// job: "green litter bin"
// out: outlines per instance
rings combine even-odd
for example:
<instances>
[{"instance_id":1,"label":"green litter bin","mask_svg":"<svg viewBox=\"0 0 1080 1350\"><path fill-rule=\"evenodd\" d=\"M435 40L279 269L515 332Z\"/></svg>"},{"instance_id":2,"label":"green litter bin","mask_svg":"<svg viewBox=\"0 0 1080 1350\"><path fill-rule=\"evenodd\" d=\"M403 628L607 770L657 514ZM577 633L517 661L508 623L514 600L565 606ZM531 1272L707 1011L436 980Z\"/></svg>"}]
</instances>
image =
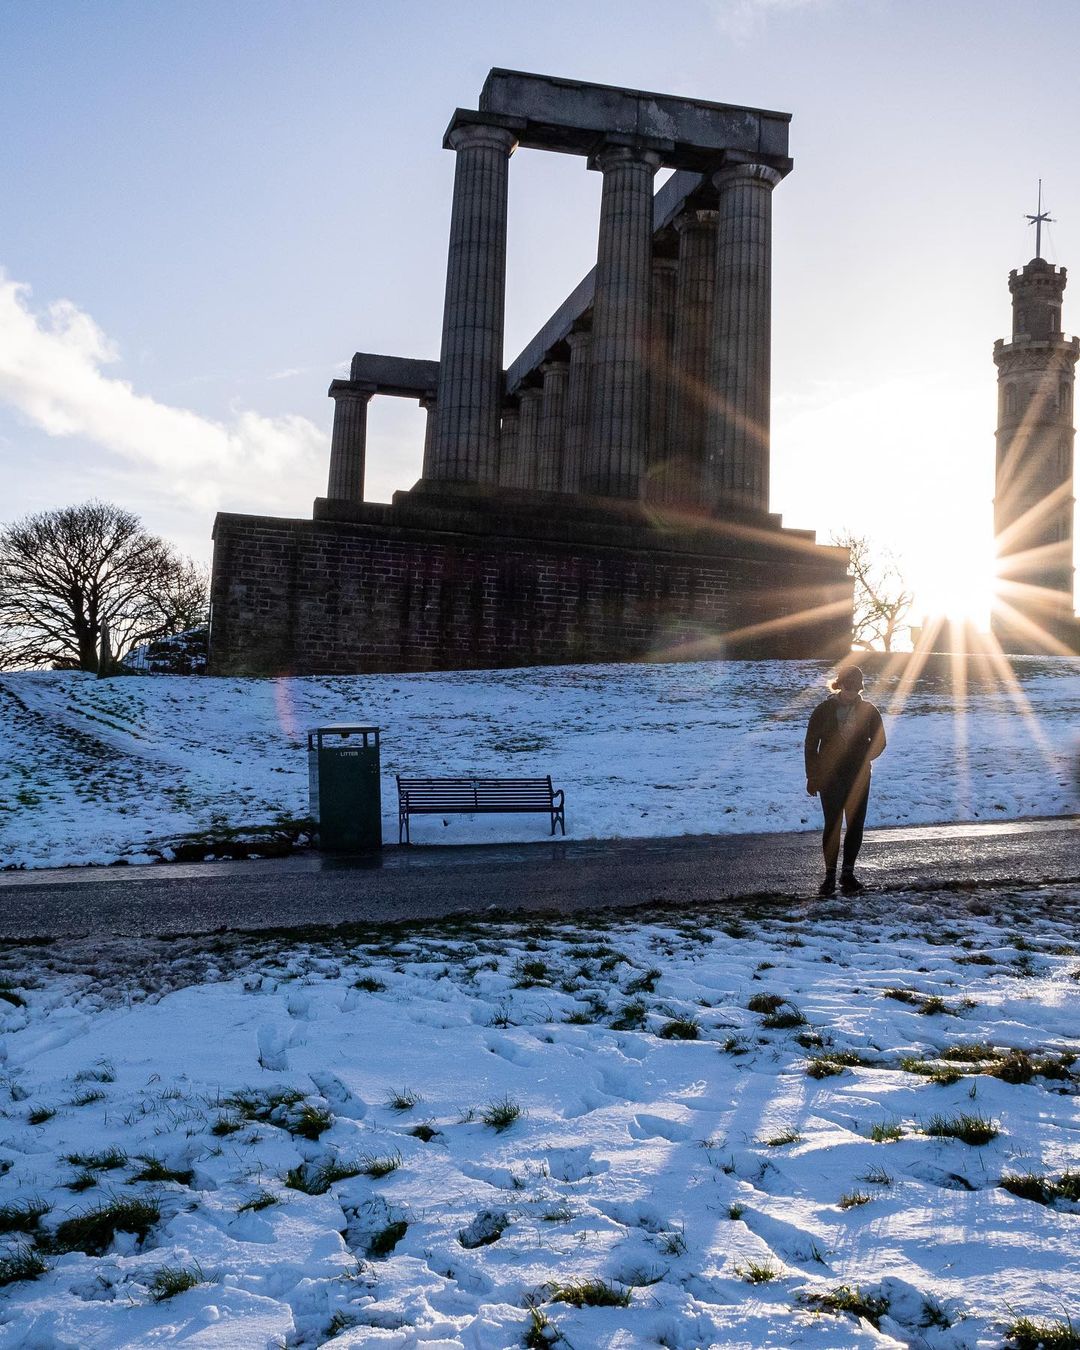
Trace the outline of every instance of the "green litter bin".
<instances>
[{"instance_id":1,"label":"green litter bin","mask_svg":"<svg viewBox=\"0 0 1080 1350\"><path fill-rule=\"evenodd\" d=\"M352 852L382 847L380 765L380 731L378 727L341 724L312 729L308 733L308 750L310 815L318 824L320 846L323 850Z\"/></svg>"}]
</instances>

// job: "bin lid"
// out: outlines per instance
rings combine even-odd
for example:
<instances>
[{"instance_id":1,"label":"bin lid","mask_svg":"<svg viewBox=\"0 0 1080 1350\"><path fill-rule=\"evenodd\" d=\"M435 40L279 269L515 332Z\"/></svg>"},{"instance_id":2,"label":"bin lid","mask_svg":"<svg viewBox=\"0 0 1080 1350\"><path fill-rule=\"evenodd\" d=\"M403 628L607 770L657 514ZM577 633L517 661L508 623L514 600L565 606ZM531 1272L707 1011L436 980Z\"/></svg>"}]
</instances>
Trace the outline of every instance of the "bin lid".
<instances>
[{"instance_id":1,"label":"bin lid","mask_svg":"<svg viewBox=\"0 0 1080 1350\"><path fill-rule=\"evenodd\" d=\"M378 726L370 725L339 723L309 729L307 736L309 748L316 744L321 746L324 740L335 737L345 739L353 735L364 735L366 741L368 734L374 737L376 746L378 745L380 729Z\"/></svg>"}]
</instances>

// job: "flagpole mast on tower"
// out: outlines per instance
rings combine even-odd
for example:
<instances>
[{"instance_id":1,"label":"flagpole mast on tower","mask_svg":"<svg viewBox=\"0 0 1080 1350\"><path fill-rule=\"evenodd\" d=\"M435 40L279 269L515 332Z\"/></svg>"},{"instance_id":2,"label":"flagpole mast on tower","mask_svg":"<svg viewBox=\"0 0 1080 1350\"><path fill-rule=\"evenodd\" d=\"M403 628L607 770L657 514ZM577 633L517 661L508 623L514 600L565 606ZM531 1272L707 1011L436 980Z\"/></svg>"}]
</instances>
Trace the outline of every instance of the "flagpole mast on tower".
<instances>
[{"instance_id":1,"label":"flagpole mast on tower","mask_svg":"<svg viewBox=\"0 0 1080 1350\"><path fill-rule=\"evenodd\" d=\"M1041 223L1055 223L1047 212L1043 212L1041 205L1041 177L1038 181L1038 194L1037 211L1035 215L1028 214L1025 219L1036 225L1036 243L1035 258L1041 258Z\"/></svg>"}]
</instances>

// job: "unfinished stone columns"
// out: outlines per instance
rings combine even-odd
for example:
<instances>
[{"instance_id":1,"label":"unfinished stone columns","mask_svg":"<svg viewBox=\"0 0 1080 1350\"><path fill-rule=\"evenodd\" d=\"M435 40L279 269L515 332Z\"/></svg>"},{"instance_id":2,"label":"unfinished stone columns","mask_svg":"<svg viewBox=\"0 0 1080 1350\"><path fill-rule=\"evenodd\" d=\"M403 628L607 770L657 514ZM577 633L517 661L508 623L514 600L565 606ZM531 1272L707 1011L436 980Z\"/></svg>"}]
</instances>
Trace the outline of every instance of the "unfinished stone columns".
<instances>
[{"instance_id":1,"label":"unfinished stone columns","mask_svg":"<svg viewBox=\"0 0 1080 1350\"><path fill-rule=\"evenodd\" d=\"M771 292L771 195L783 175L774 168L752 163L727 166L712 176L719 195L716 265L716 299L713 327L710 387L713 404L707 431L706 503L714 509L725 505L758 512L768 511L769 483L770 326Z\"/></svg>"},{"instance_id":2,"label":"unfinished stone columns","mask_svg":"<svg viewBox=\"0 0 1080 1350\"><path fill-rule=\"evenodd\" d=\"M646 460L648 413L648 359L652 241L652 182L661 157L654 152L624 145L608 145L590 160L603 176L592 335L592 382L588 437L582 488L588 494L634 499L640 495Z\"/></svg>"},{"instance_id":3,"label":"unfinished stone columns","mask_svg":"<svg viewBox=\"0 0 1080 1350\"><path fill-rule=\"evenodd\" d=\"M663 495L667 502L700 507L705 497L704 481L706 433L715 393L711 380L711 360L716 287L717 211L690 208L677 217L674 224L679 237L678 278L672 355L673 377L671 416L671 442Z\"/></svg>"},{"instance_id":4,"label":"unfinished stone columns","mask_svg":"<svg viewBox=\"0 0 1080 1350\"><path fill-rule=\"evenodd\" d=\"M567 391L570 367L568 362L561 360L551 360L542 364L543 388L538 439L537 476L536 486L540 491L555 492L560 490L565 439L565 420Z\"/></svg>"},{"instance_id":5,"label":"unfinished stone columns","mask_svg":"<svg viewBox=\"0 0 1080 1350\"><path fill-rule=\"evenodd\" d=\"M329 391L335 403L327 493L327 498L358 503L363 502L366 453L367 415L368 404L376 391L374 387L350 385L336 380Z\"/></svg>"},{"instance_id":6,"label":"unfinished stone columns","mask_svg":"<svg viewBox=\"0 0 1080 1350\"><path fill-rule=\"evenodd\" d=\"M514 135L504 128L467 122L451 130L446 141L457 153L451 223L434 440L429 477L440 481L493 485L497 482L499 427L501 406L506 252L506 225L509 158L516 144Z\"/></svg>"}]
</instances>

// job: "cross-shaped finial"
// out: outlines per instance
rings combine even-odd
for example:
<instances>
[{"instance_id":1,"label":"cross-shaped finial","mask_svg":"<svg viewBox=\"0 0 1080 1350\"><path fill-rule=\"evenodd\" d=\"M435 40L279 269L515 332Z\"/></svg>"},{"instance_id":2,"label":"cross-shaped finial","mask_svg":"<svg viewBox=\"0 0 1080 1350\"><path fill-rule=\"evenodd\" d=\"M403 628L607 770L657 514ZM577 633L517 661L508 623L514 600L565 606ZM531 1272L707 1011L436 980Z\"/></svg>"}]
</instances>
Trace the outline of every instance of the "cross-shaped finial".
<instances>
[{"instance_id":1,"label":"cross-shaped finial","mask_svg":"<svg viewBox=\"0 0 1080 1350\"><path fill-rule=\"evenodd\" d=\"M1041 258L1041 229L1042 223L1054 223L1052 219L1047 212L1043 212L1041 206L1041 178L1038 182L1038 196L1037 213L1033 215L1029 214L1025 218L1036 225L1036 245L1035 258Z\"/></svg>"}]
</instances>

